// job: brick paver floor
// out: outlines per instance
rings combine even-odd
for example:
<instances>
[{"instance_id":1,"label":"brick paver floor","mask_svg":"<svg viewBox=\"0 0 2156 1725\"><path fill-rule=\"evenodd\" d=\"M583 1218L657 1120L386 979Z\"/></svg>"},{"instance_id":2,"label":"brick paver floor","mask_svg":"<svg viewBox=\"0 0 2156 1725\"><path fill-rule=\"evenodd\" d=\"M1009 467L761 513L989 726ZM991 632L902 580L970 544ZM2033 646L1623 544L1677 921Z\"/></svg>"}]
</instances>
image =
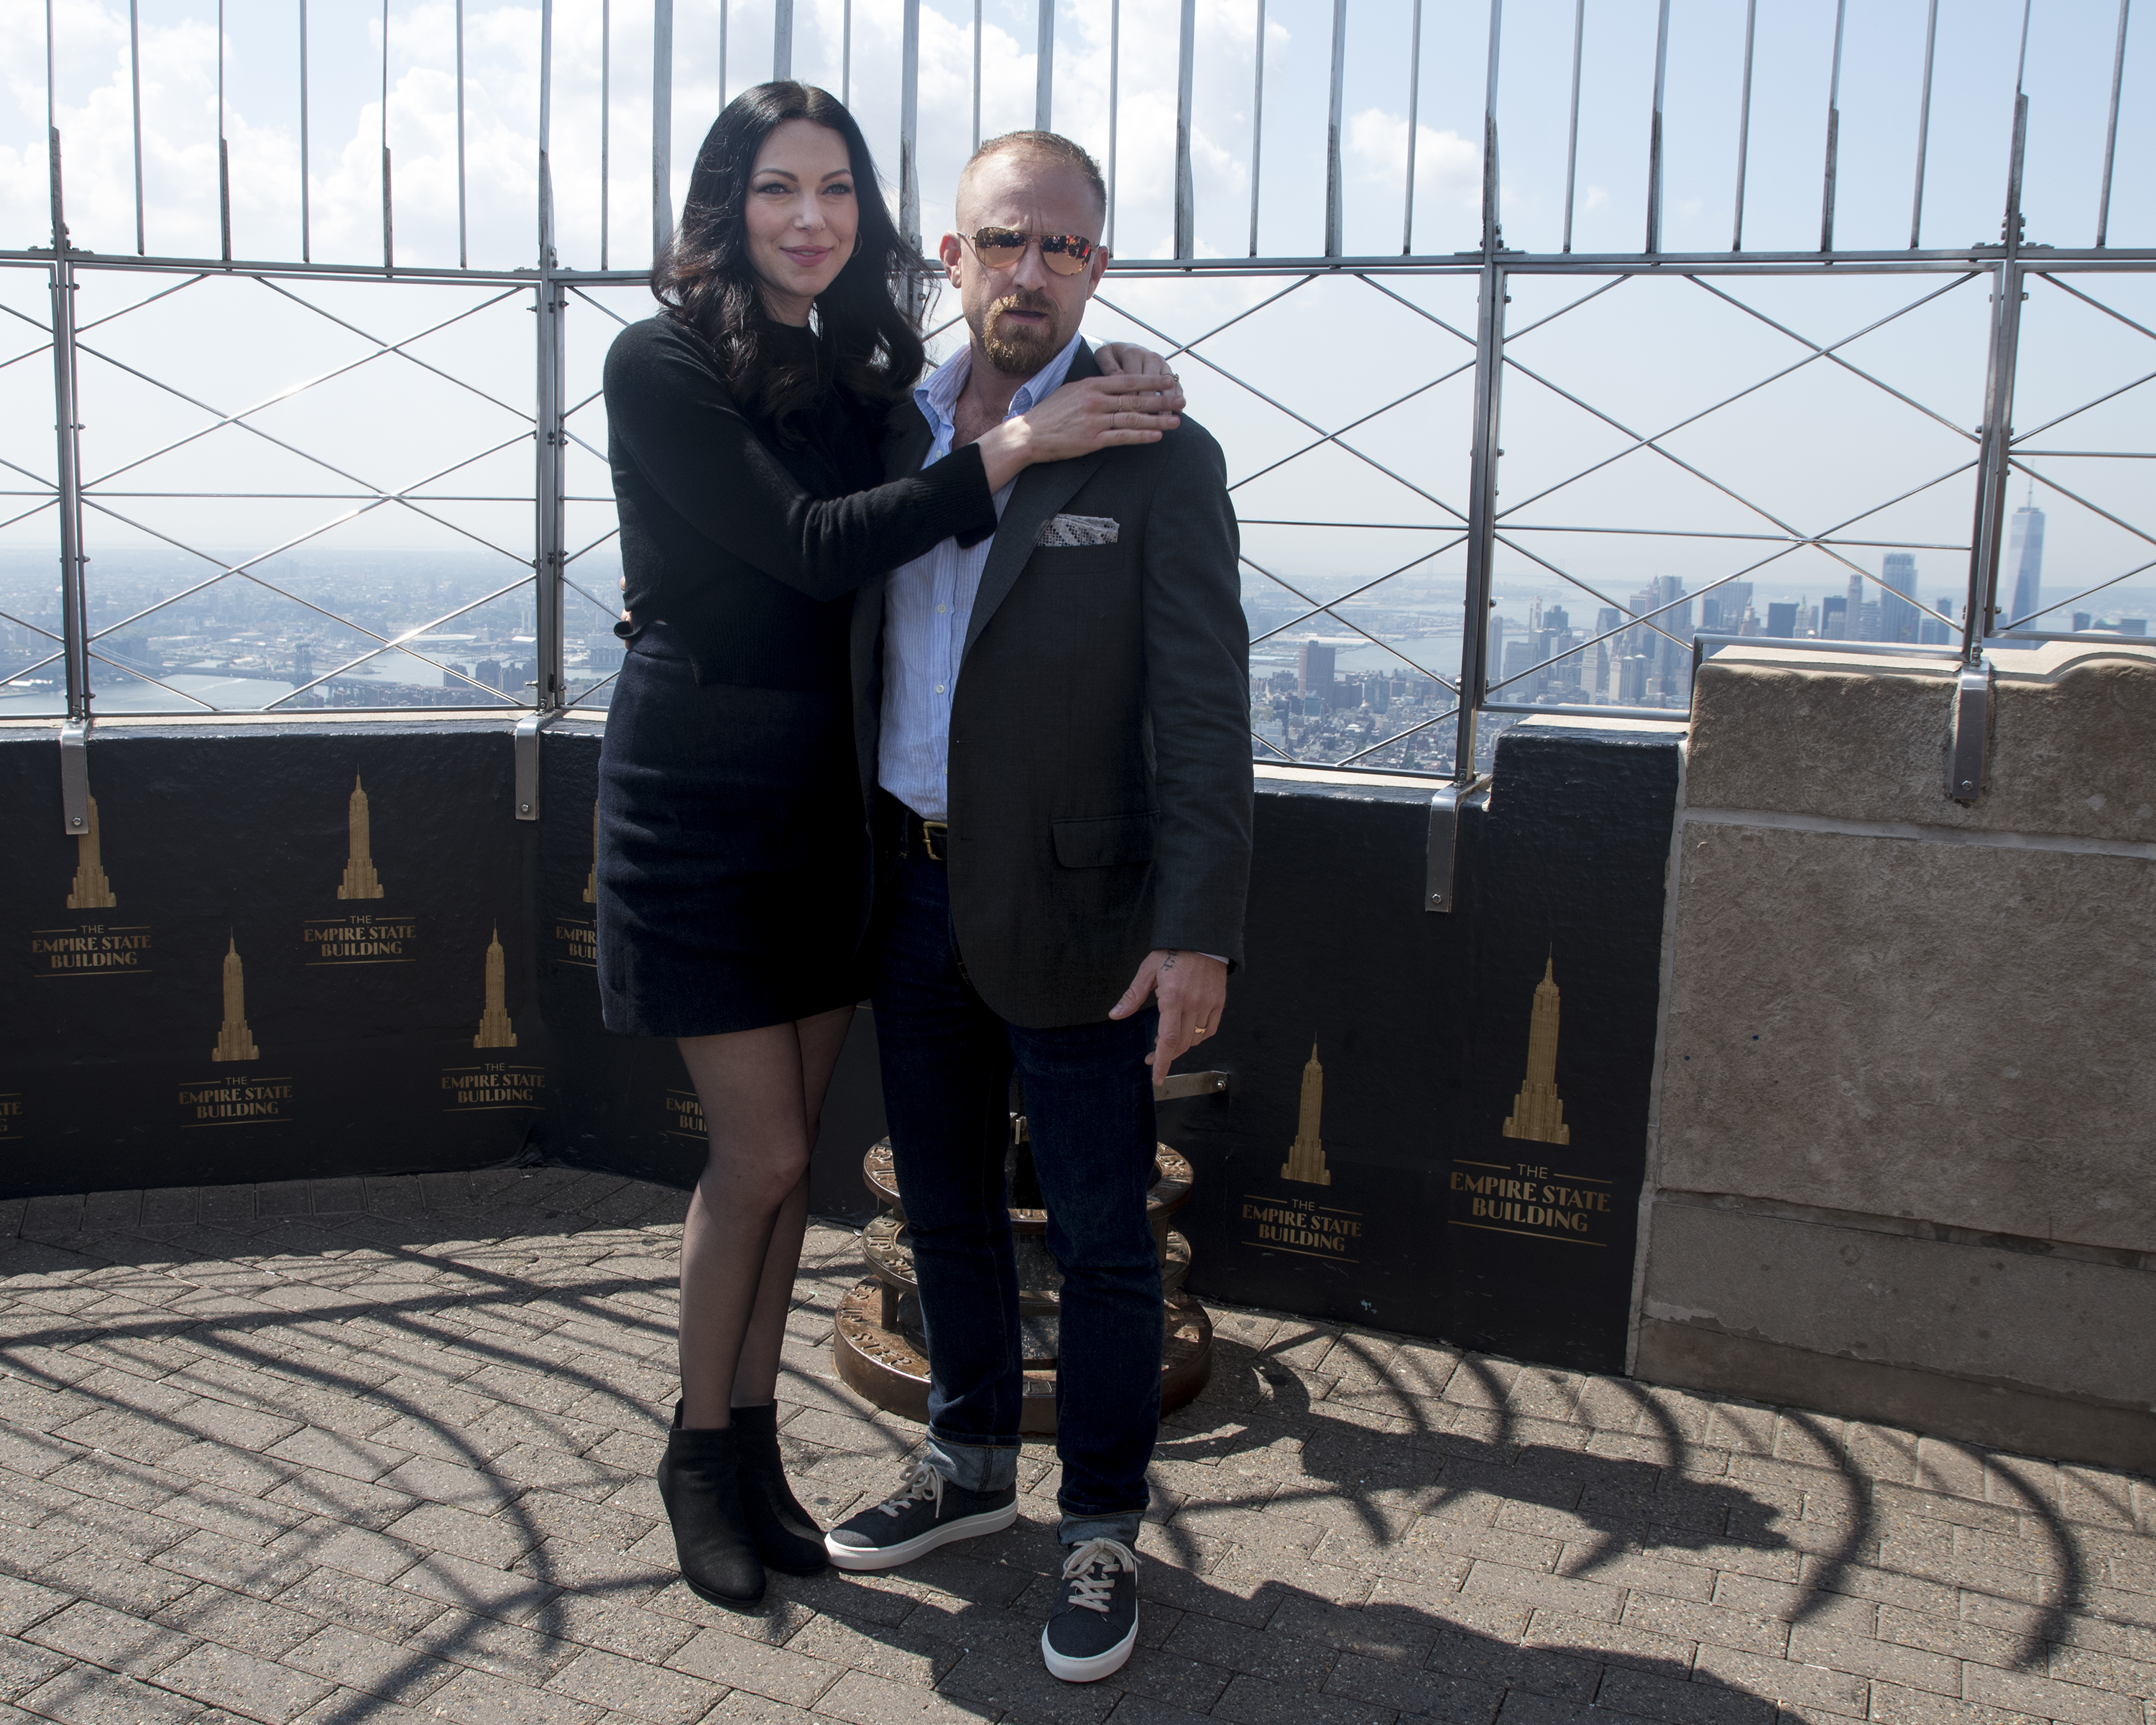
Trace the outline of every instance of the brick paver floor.
<instances>
[{"instance_id":1,"label":"brick paver floor","mask_svg":"<svg viewBox=\"0 0 2156 1725\"><path fill-rule=\"evenodd\" d=\"M100 1724L436 1719L466 1725L964 1721L1371 1725L1427 1715L1468 1725L1829 1725L1835 1718L1898 1725L2156 1725L2156 1486L2118 1475L1992 1454L1910 1433L1511 1363L1441 1346L1267 1314L1221 1310L1213 1386L1163 1428L1144 1551L1142 1648L1114 1681L1067 1688L1045 1676L1035 1649L1055 1558L1053 1451L1027 1447L1019 1526L886 1578L776 1579L763 1610L745 1616L706 1607L679 1584L651 1474L674 1394L671 1282L682 1196L608 1176L542 1170L105 1194L0 1205L0 1718ZM833 1521L889 1490L918 1429L864 1409L831 1376L833 1305L860 1271L854 1235L822 1226L812 1233L783 1386L785 1443L804 1500Z\"/></svg>"}]
</instances>

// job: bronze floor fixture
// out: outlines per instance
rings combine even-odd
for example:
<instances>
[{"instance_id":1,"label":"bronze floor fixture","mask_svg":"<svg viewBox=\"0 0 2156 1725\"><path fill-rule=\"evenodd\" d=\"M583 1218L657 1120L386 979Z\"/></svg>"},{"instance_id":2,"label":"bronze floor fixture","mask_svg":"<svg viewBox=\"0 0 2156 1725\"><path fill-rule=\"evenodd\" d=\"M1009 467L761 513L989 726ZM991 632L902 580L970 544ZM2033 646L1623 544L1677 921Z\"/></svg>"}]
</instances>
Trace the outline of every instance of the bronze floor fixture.
<instances>
[{"instance_id":1,"label":"bronze floor fixture","mask_svg":"<svg viewBox=\"0 0 2156 1725\"><path fill-rule=\"evenodd\" d=\"M862 1245L872 1272L840 1300L833 1346L839 1377L850 1388L883 1409L924 1423L927 1419L928 1365L905 1211L887 1138L871 1146L863 1158L863 1178L880 1209L864 1231ZM1047 1224L1023 1116L1013 1114L1009 1192L1020 1293L1024 1378L1021 1432L1043 1437L1054 1433L1060 1271L1046 1243ZM1163 1411L1194 1399L1210 1377L1213 1342L1212 1322L1202 1305L1182 1289L1191 1261L1188 1241L1168 1224L1190 1198L1194 1173L1186 1159L1163 1142L1158 1145L1147 1209L1161 1261L1165 1310L1161 1387Z\"/></svg>"}]
</instances>

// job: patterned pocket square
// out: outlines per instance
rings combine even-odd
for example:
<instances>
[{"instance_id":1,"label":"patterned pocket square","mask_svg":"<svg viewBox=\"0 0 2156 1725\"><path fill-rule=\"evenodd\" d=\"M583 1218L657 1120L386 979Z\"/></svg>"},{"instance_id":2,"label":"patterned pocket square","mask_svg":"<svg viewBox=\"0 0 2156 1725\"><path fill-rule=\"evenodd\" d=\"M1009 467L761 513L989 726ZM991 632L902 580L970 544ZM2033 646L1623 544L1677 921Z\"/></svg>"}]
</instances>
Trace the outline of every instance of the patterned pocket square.
<instances>
[{"instance_id":1,"label":"patterned pocket square","mask_svg":"<svg viewBox=\"0 0 2156 1725\"><path fill-rule=\"evenodd\" d=\"M1038 547L1065 547L1106 545L1117 542L1120 526L1115 519L1060 513L1043 524L1034 541Z\"/></svg>"}]
</instances>

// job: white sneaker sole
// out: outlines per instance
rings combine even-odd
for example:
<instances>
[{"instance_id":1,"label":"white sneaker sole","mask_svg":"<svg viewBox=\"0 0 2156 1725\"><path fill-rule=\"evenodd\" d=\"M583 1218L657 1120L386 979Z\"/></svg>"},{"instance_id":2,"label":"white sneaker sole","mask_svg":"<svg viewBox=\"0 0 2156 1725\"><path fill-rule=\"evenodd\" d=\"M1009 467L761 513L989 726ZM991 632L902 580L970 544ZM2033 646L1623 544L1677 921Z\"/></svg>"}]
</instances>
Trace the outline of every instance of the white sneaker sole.
<instances>
[{"instance_id":1,"label":"white sneaker sole","mask_svg":"<svg viewBox=\"0 0 2156 1725\"><path fill-rule=\"evenodd\" d=\"M1099 1654L1083 1657L1073 1657L1059 1654L1050 1643L1048 1629L1043 1628L1040 1647L1046 1668L1052 1676L1067 1682L1084 1683L1099 1681L1116 1672L1127 1662L1135 1646L1137 1619L1134 1612L1131 1630L1117 1645Z\"/></svg>"},{"instance_id":2,"label":"white sneaker sole","mask_svg":"<svg viewBox=\"0 0 2156 1725\"><path fill-rule=\"evenodd\" d=\"M887 1547L866 1548L842 1543L831 1534L826 1535L825 1551L834 1568L855 1573L877 1572L898 1567L947 1543L998 1532L1010 1527L1019 1517L1015 1500L1009 1506L953 1520L908 1540Z\"/></svg>"}]
</instances>

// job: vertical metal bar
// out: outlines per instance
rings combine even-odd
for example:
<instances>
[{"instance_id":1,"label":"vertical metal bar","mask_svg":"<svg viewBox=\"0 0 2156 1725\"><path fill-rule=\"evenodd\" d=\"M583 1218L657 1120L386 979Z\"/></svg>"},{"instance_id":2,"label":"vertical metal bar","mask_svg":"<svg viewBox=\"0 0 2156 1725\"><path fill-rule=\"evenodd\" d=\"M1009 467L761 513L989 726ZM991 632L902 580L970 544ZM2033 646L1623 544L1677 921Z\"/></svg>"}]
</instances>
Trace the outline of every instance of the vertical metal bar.
<instances>
[{"instance_id":1,"label":"vertical metal bar","mask_svg":"<svg viewBox=\"0 0 2156 1725\"><path fill-rule=\"evenodd\" d=\"M608 266L610 154L610 0L601 0L602 39L599 215L599 268L604 271ZM459 33L459 59L461 62L461 0L458 0ZM460 177L460 216L462 187ZM461 87L461 64L459 80Z\"/></svg>"},{"instance_id":2,"label":"vertical metal bar","mask_svg":"<svg viewBox=\"0 0 2156 1725\"><path fill-rule=\"evenodd\" d=\"M1501 213L1499 205L1498 141L1496 104L1499 75L1502 18L1502 0L1490 0L1484 123L1481 202L1482 247L1486 262L1502 245Z\"/></svg>"},{"instance_id":3,"label":"vertical metal bar","mask_svg":"<svg viewBox=\"0 0 2156 1725\"><path fill-rule=\"evenodd\" d=\"M2017 90L2004 226L2004 253L1996 270L1979 459L1976 504L1962 646L1964 664L1979 665L1984 641L1994 631L1995 596L2007 491L2010 480L2010 439L2023 283L2018 255L2021 231L2020 199L2028 107L2027 98Z\"/></svg>"},{"instance_id":4,"label":"vertical metal bar","mask_svg":"<svg viewBox=\"0 0 2156 1725\"><path fill-rule=\"evenodd\" d=\"M1585 0L1576 0L1574 35L1568 141L1566 192L1561 251L1571 251L1575 198L1579 106L1582 74Z\"/></svg>"},{"instance_id":5,"label":"vertical metal bar","mask_svg":"<svg viewBox=\"0 0 2156 1725\"><path fill-rule=\"evenodd\" d=\"M547 714L562 705L564 533L562 382L565 350L562 326L567 295L555 276L557 263L551 166L551 101L553 0L542 0L541 23L537 242L539 271L535 388L535 711Z\"/></svg>"},{"instance_id":6,"label":"vertical metal bar","mask_svg":"<svg viewBox=\"0 0 2156 1725\"><path fill-rule=\"evenodd\" d=\"M1455 783L1466 784L1476 778L1476 723L1488 688L1488 624L1492 583L1501 385L1502 370L1507 275L1486 249L1480 285L1467 551L1455 772Z\"/></svg>"},{"instance_id":7,"label":"vertical metal bar","mask_svg":"<svg viewBox=\"0 0 2156 1725\"><path fill-rule=\"evenodd\" d=\"M1732 253L1741 252L1748 153L1748 136L1755 38L1757 0L1747 0L1745 44L1742 81L1735 190L1732 223Z\"/></svg>"},{"instance_id":8,"label":"vertical metal bar","mask_svg":"<svg viewBox=\"0 0 2156 1725\"><path fill-rule=\"evenodd\" d=\"M389 35L389 0L383 0L382 18L381 110L381 182L383 260L385 268L393 268L393 231L391 166L391 155L387 136L387 109L388 83Z\"/></svg>"},{"instance_id":9,"label":"vertical metal bar","mask_svg":"<svg viewBox=\"0 0 2156 1725\"><path fill-rule=\"evenodd\" d=\"M1342 255L1343 218L1342 172L1342 138L1347 0L1334 0L1331 54L1328 121L1327 144L1324 254L1331 258Z\"/></svg>"},{"instance_id":10,"label":"vertical metal bar","mask_svg":"<svg viewBox=\"0 0 2156 1725\"><path fill-rule=\"evenodd\" d=\"M2106 247L2122 89L2123 59L2127 43L2130 0L2120 0L2104 162L2101 186L2099 215L2094 244L2098 249ZM139 124L138 121L138 203L139 206Z\"/></svg>"},{"instance_id":11,"label":"vertical metal bar","mask_svg":"<svg viewBox=\"0 0 2156 1725\"><path fill-rule=\"evenodd\" d=\"M673 0L654 0L654 26L651 157L652 160L651 213L654 260L661 256L672 236L673 223L670 184Z\"/></svg>"},{"instance_id":12,"label":"vertical metal bar","mask_svg":"<svg viewBox=\"0 0 2156 1725\"><path fill-rule=\"evenodd\" d=\"M1106 208L1103 244L1106 249L1113 253L1116 197L1120 44L1120 0L1111 0L1110 13L1109 105L1106 173ZM976 100L978 106L978 65L976 70Z\"/></svg>"},{"instance_id":13,"label":"vertical metal bar","mask_svg":"<svg viewBox=\"0 0 2156 1725\"><path fill-rule=\"evenodd\" d=\"M1404 213L1402 256L1411 255L1415 172L1419 146L1419 56L1422 17L1422 0L1414 0L1411 23L1408 113L1408 140Z\"/></svg>"},{"instance_id":14,"label":"vertical metal bar","mask_svg":"<svg viewBox=\"0 0 2156 1725\"><path fill-rule=\"evenodd\" d=\"M850 70L853 14L853 0L844 0L842 13L842 105L850 106Z\"/></svg>"},{"instance_id":15,"label":"vertical metal bar","mask_svg":"<svg viewBox=\"0 0 2156 1725\"><path fill-rule=\"evenodd\" d=\"M1650 128L1645 253L1653 254L1660 252L1663 167L1663 123L1671 0L1660 0L1658 28Z\"/></svg>"},{"instance_id":16,"label":"vertical metal bar","mask_svg":"<svg viewBox=\"0 0 2156 1725\"><path fill-rule=\"evenodd\" d=\"M1838 162L1839 82L1845 32L1846 0L1837 0L1835 34L1832 54L1822 192L1820 252L1830 253L1833 250L1833 233Z\"/></svg>"},{"instance_id":17,"label":"vertical metal bar","mask_svg":"<svg viewBox=\"0 0 2156 1725\"><path fill-rule=\"evenodd\" d=\"M79 406L77 391L74 302L75 284L71 245L64 216L60 136L55 122L56 96L53 82L52 0L46 0L49 196L54 256L51 279L51 332L54 358L56 445L56 497L59 529L63 658L68 719L79 725L89 719L90 696L81 527Z\"/></svg>"},{"instance_id":18,"label":"vertical metal bar","mask_svg":"<svg viewBox=\"0 0 2156 1725\"><path fill-rule=\"evenodd\" d=\"M728 81L729 14L728 0L720 0L719 9L720 34L719 76L721 104L722 108L726 105Z\"/></svg>"},{"instance_id":19,"label":"vertical metal bar","mask_svg":"<svg viewBox=\"0 0 2156 1725\"><path fill-rule=\"evenodd\" d=\"M1913 250L1918 248L1927 164L1929 117L1935 57L1938 0L1929 0L1924 63L1917 126L1917 149L1909 246Z\"/></svg>"},{"instance_id":20,"label":"vertical metal bar","mask_svg":"<svg viewBox=\"0 0 2156 1725\"><path fill-rule=\"evenodd\" d=\"M311 187L309 81L306 0L299 0L300 94L300 139L301 239L302 261L311 261Z\"/></svg>"},{"instance_id":21,"label":"vertical metal bar","mask_svg":"<svg viewBox=\"0 0 2156 1725\"><path fill-rule=\"evenodd\" d=\"M225 34L223 0L218 0L217 13L217 124L218 192L222 259L228 262L233 259L228 143L226 134L225 64Z\"/></svg>"},{"instance_id":22,"label":"vertical metal bar","mask_svg":"<svg viewBox=\"0 0 2156 1725\"><path fill-rule=\"evenodd\" d=\"M456 71L456 121L459 268L468 267L468 201L467 198L464 0L456 0L454 13ZM603 70L602 141L602 269L605 248L605 162L606 143L605 74ZM603 44L603 66L608 47Z\"/></svg>"},{"instance_id":23,"label":"vertical metal bar","mask_svg":"<svg viewBox=\"0 0 2156 1725\"><path fill-rule=\"evenodd\" d=\"M130 0L130 59L132 105L132 125L133 172L137 248L138 255L146 255L144 192L142 170L142 122L139 39L139 0ZM2117 98L2114 93L2114 116Z\"/></svg>"},{"instance_id":24,"label":"vertical metal bar","mask_svg":"<svg viewBox=\"0 0 2156 1725\"><path fill-rule=\"evenodd\" d=\"M1194 256L1194 203L1191 157L1191 134L1194 62L1195 0L1183 0L1180 7L1174 193L1173 198L1174 255L1180 259Z\"/></svg>"},{"instance_id":25,"label":"vertical metal bar","mask_svg":"<svg viewBox=\"0 0 2156 1725\"><path fill-rule=\"evenodd\" d=\"M918 252L921 244L917 152L921 0L904 0L902 13L900 167L900 225L902 238L911 250Z\"/></svg>"},{"instance_id":26,"label":"vertical metal bar","mask_svg":"<svg viewBox=\"0 0 2156 1725\"><path fill-rule=\"evenodd\" d=\"M1258 256L1263 102L1264 91L1266 0L1257 0L1251 131L1250 208L1249 256Z\"/></svg>"},{"instance_id":27,"label":"vertical metal bar","mask_svg":"<svg viewBox=\"0 0 2156 1725\"><path fill-rule=\"evenodd\" d=\"M1052 131L1053 75L1055 39L1055 0L1036 0L1037 27L1035 128L1043 131Z\"/></svg>"},{"instance_id":28,"label":"vertical metal bar","mask_svg":"<svg viewBox=\"0 0 2156 1725\"><path fill-rule=\"evenodd\" d=\"M983 0L974 0L973 33L972 101L972 133L973 148L978 151L981 142Z\"/></svg>"},{"instance_id":29,"label":"vertical metal bar","mask_svg":"<svg viewBox=\"0 0 2156 1725\"><path fill-rule=\"evenodd\" d=\"M792 79L793 22L793 0L774 0L774 29L773 68L773 81L783 81Z\"/></svg>"}]
</instances>

